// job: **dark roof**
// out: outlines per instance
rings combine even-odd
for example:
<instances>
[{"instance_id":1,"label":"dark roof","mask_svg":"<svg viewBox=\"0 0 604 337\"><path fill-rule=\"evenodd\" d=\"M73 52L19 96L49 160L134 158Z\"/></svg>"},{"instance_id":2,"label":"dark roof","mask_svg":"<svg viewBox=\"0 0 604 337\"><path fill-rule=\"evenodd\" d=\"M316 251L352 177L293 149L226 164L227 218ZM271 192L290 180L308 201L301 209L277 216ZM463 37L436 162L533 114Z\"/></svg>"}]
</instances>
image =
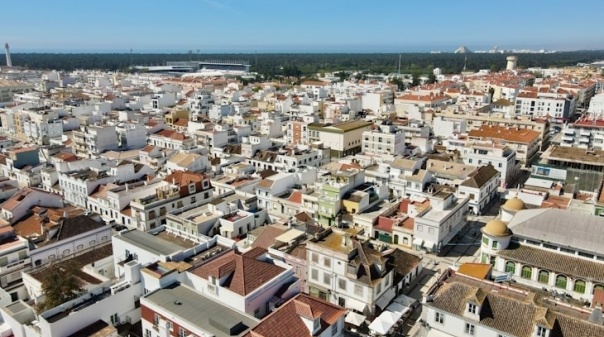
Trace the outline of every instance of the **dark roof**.
<instances>
[{"instance_id":1,"label":"dark roof","mask_svg":"<svg viewBox=\"0 0 604 337\"><path fill-rule=\"evenodd\" d=\"M394 278L395 283L399 282L415 268L416 268L421 261L421 258L413 254L408 253L402 250L397 248L391 255L392 257L389 263L393 265L395 273Z\"/></svg>"},{"instance_id":2,"label":"dark roof","mask_svg":"<svg viewBox=\"0 0 604 337\"><path fill-rule=\"evenodd\" d=\"M266 169L264 170L259 172L259 174L262 179L266 179L266 178L277 174L279 173L271 169Z\"/></svg>"},{"instance_id":3,"label":"dark roof","mask_svg":"<svg viewBox=\"0 0 604 337\"><path fill-rule=\"evenodd\" d=\"M89 216L84 215L80 215L72 218L67 218L62 221L60 230L55 237L54 241L58 241L67 239L92 230L105 226L103 223L95 221Z\"/></svg>"},{"instance_id":4,"label":"dark roof","mask_svg":"<svg viewBox=\"0 0 604 337\"><path fill-rule=\"evenodd\" d=\"M483 186L495 176L499 174L499 173L491 164L487 164L489 165L482 166L477 170L467 179L461 183L461 186L464 186L476 188L480 188Z\"/></svg>"},{"instance_id":5,"label":"dark roof","mask_svg":"<svg viewBox=\"0 0 604 337\"><path fill-rule=\"evenodd\" d=\"M91 249L84 253L77 256L61 260L60 262L48 266L30 273L33 278L43 283L45 279L49 276L47 271L51 268L55 269L60 268L67 269L68 264L71 264L76 271L77 269L77 277L81 280L91 284L98 284L102 283L100 280L80 270L85 266L100 260L113 254L112 248L112 244L105 244L105 245Z\"/></svg>"}]
</instances>

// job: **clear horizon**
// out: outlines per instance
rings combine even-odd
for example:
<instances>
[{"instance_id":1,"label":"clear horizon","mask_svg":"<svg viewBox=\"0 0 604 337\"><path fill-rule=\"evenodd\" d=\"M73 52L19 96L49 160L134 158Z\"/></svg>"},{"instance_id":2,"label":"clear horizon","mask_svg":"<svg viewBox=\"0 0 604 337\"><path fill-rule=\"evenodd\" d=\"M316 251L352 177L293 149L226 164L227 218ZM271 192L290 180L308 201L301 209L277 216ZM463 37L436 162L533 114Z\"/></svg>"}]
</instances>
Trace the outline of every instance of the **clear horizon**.
<instances>
[{"instance_id":1,"label":"clear horizon","mask_svg":"<svg viewBox=\"0 0 604 337\"><path fill-rule=\"evenodd\" d=\"M589 22L599 22L599 16L604 10L604 1L584 0L571 6L561 0L507 1L503 7L500 3L477 3L469 0L434 4L433 2L383 0L370 3L360 0L309 0L302 2L270 0L219 0L127 1L107 0L102 3L68 0L57 2L34 0L26 2L9 2L3 5L3 27L9 27L0 36L0 43L8 42L12 52L103 53L127 53L131 49L136 53L186 53L190 50L204 54L225 53L394 53L439 51L452 52L462 44L472 50L487 50L497 46L501 49L519 49L568 51L604 49L604 31L584 29Z\"/></svg>"}]
</instances>

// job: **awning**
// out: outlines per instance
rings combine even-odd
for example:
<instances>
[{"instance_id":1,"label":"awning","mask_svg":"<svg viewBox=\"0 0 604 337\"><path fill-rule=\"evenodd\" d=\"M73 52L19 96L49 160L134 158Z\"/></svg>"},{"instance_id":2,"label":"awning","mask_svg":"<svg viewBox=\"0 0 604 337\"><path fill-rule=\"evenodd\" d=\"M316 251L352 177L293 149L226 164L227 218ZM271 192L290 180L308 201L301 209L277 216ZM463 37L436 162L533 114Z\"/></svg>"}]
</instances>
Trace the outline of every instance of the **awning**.
<instances>
[{"instance_id":1,"label":"awning","mask_svg":"<svg viewBox=\"0 0 604 337\"><path fill-rule=\"evenodd\" d=\"M393 325L395 323L387 321L386 322L383 318L382 320L381 315L377 318L368 326L371 331L380 335L386 335Z\"/></svg>"},{"instance_id":2,"label":"awning","mask_svg":"<svg viewBox=\"0 0 604 337\"><path fill-rule=\"evenodd\" d=\"M418 300L408 296L401 294L396 299L395 297L394 302L402 304L403 306L410 307L414 306L418 301Z\"/></svg>"},{"instance_id":3,"label":"awning","mask_svg":"<svg viewBox=\"0 0 604 337\"><path fill-rule=\"evenodd\" d=\"M424 240L421 238L414 238L413 243L413 245L422 247Z\"/></svg>"},{"instance_id":4,"label":"awning","mask_svg":"<svg viewBox=\"0 0 604 337\"><path fill-rule=\"evenodd\" d=\"M391 301L395 296L396 295L395 288L389 288L375 303L379 308L384 309Z\"/></svg>"},{"instance_id":5,"label":"awning","mask_svg":"<svg viewBox=\"0 0 604 337\"><path fill-rule=\"evenodd\" d=\"M349 311L345 318L345 322L358 327L359 326L363 324L366 318L367 317L352 311Z\"/></svg>"},{"instance_id":6,"label":"awning","mask_svg":"<svg viewBox=\"0 0 604 337\"><path fill-rule=\"evenodd\" d=\"M366 306L367 306L366 303L350 298L346 298L345 302L347 308L353 309L359 312L365 312Z\"/></svg>"}]
</instances>

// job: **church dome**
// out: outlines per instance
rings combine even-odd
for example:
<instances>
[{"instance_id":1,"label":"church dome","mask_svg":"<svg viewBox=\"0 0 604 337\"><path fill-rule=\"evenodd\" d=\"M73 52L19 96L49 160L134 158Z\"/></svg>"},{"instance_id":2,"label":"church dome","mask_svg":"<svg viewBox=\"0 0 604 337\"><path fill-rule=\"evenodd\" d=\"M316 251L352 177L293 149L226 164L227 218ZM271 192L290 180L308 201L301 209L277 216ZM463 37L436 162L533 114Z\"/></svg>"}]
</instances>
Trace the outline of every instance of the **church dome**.
<instances>
[{"instance_id":1,"label":"church dome","mask_svg":"<svg viewBox=\"0 0 604 337\"><path fill-rule=\"evenodd\" d=\"M513 211L519 211L525 209L525 205L523 201L520 199L516 197L509 199L503 206L506 210Z\"/></svg>"},{"instance_id":2,"label":"church dome","mask_svg":"<svg viewBox=\"0 0 604 337\"><path fill-rule=\"evenodd\" d=\"M483 233L490 236L499 237L510 236L512 233L504 222L498 219L495 219L490 221L481 229L482 233Z\"/></svg>"}]
</instances>

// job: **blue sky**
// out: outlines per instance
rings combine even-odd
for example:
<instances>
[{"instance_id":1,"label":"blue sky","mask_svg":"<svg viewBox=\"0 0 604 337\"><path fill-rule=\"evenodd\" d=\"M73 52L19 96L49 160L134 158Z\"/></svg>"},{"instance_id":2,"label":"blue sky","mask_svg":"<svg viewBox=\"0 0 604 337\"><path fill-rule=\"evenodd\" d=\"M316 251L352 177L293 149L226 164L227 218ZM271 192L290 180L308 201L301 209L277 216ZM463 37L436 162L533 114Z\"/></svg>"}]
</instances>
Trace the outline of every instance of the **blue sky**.
<instances>
[{"instance_id":1,"label":"blue sky","mask_svg":"<svg viewBox=\"0 0 604 337\"><path fill-rule=\"evenodd\" d=\"M393 52L443 50L451 51L461 44L473 50L487 49L495 45L505 49L518 48L568 50L587 49L604 49L604 31L600 24L604 6L604 0L578 0L574 1L538 0L473 1L467 0L443 1L381 0L308 0L304 1L282 0L70 0L6 0L1 5L0 42L9 42L13 51L47 51L66 52L89 51L126 52L131 48L136 52L183 52L200 49L202 53L225 52Z\"/></svg>"}]
</instances>

